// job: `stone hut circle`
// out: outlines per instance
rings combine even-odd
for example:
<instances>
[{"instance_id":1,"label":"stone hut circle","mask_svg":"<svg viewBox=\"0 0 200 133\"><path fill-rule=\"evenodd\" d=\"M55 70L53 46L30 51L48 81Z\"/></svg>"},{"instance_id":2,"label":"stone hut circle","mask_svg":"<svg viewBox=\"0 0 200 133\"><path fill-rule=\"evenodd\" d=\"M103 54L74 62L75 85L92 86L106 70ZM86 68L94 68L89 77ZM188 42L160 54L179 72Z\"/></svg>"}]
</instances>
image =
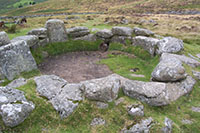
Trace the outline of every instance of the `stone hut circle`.
<instances>
[{"instance_id":1,"label":"stone hut circle","mask_svg":"<svg viewBox=\"0 0 200 133\"><path fill-rule=\"evenodd\" d=\"M9 40L8 35L4 32L0 32L0 78L3 79L13 80L23 72L28 72L40 68L44 75L38 76L33 78L37 86L36 90L39 95L46 98L60 115L62 119L66 118L71 115L78 106L80 101L87 99L106 103L115 101L121 88L126 96L133 98L152 106L163 106L168 105L183 96L191 92L196 82L196 80L187 74L183 64L186 64L194 68L200 66L200 62L192 58L179 54L184 48L183 41L173 37L169 37L155 38L156 34L149 30L140 28L122 27L115 26L110 30L107 29L101 30L94 34L86 27L75 27L66 29L62 20L54 19L46 21L45 28L40 28L29 31L27 35L14 38L13 40ZM93 65L92 67L86 65L87 68L78 69L75 65L81 64L81 60L85 60L94 64L99 60L96 56L98 55L102 56L102 52L89 52L90 59L87 60L88 56L83 52L71 54L70 52L62 57L64 62L65 59L71 60L71 64L62 67L68 67L73 70L71 75L78 73L76 70L86 71L82 75L71 77L60 78L70 74L70 72L67 73L63 72L58 73L53 71L53 69L62 68L61 64L56 62L57 58L53 58L48 60L51 64L55 63L58 66L53 66L43 63L43 66L38 66L31 53L30 49L36 49L55 42L66 42L70 39L79 40L93 41L98 40L121 43L125 45L127 39L130 40L133 46L139 46L149 52L152 57L158 55L160 56L160 61L154 70L151 75L152 80L148 82L127 79L110 71L107 66L103 66ZM24 92L16 89L18 87L26 84L26 79L16 79L8 85L4 87L0 87L0 114L5 125L11 127L17 126L25 120L34 109L36 105L32 101L28 101L24 95ZM142 131L148 131L153 120L151 117L134 126L128 130L123 131L126 132L132 131L137 132L137 126L143 126ZM143 116L143 106L138 105L129 109L129 113ZM86 69L96 69L89 75L85 75L91 72ZM199 72L193 72L196 77L200 76ZM71 59L75 55L75 60ZM133 34L137 35L134 37L131 35ZM13 112L13 116L9 114Z\"/></svg>"}]
</instances>

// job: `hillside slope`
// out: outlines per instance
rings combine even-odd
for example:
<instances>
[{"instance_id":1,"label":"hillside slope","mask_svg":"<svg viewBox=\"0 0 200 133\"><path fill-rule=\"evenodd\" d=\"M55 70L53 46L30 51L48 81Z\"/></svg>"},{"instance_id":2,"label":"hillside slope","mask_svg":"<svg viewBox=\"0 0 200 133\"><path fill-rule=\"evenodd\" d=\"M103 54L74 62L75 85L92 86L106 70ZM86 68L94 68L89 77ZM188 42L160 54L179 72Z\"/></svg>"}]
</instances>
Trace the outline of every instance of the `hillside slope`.
<instances>
[{"instance_id":1,"label":"hillside slope","mask_svg":"<svg viewBox=\"0 0 200 133\"><path fill-rule=\"evenodd\" d=\"M25 13L26 14L47 13L68 12L81 12L96 11L100 12L117 13L123 14L130 13L142 13L151 12L155 13L168 11L175 10L173 11L182 10L200 10L200 1L194 0L142 0L122 0L124 1L118 0L68 0L49 0L35 5L11 11L6 13L5 15L20 15Z\"/></svg>"}]
</instances>

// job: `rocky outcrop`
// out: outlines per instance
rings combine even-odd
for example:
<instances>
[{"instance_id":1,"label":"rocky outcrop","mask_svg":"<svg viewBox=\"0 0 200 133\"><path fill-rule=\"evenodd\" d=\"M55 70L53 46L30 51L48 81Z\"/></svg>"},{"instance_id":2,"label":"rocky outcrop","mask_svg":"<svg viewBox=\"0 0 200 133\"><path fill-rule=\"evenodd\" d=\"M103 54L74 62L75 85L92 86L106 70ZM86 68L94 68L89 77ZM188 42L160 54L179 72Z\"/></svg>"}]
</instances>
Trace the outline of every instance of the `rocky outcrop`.
<instances>
[{"instance_id":1,"label":"rocky outcrop","mask_svg":"<svg viewBox=\"0 0 200 133\"><path fill-rule=\"evenodd\" d=\"M181 49L182 51L184 47L183 45L183 41L179 39L172 37L166 37L164 38L157 43L158 48L157 52L158 54L167 53L177 53L181 51Z\"/></svg>"},{"instance_id":2,"label":"rocky outcrop","mask_svg":"<svg viewBox=\"0 0 200 133\"><path fill-rule=\"evenodd\" d=\"M161 130L162 133L172 133L172 131L173 121L166 117L164 122L165 126L165 128L164 126Z\"/></svg>"},{"instance_id":3,"label":"rocky outcrop","mask_svg":"<svg viewBox=\"0 0 200 133\"><path fill-rule=\"evenodd\" d=\"M1 32L0 33L0 46L6 45L10 43L10 40L7 34L5 34L7 33L3 31Z\"/></svg>"},{"instance_id":4,"label":"rocky outcrop","mask_svg":"<svg viewBox=\"0 0 200 133\"><path fill-rule=\"evenodd\" d=\"M0 114L2 118L2 119L6 126L13 127L18 125L24 121L29 115L35 107L33 103L26 100L25 95L24 97L24 92L23 92L19 90L13 89L9 87L0 87Z\"/></svg>"},{"instance_id":5,"label":"rocky outcrop","mask_svg":"<svg viewBox=\"0 0 200 133\"><path fill-rule=\"evenodd\" d=\"M125 130L124 133L148 133L150 128L151 128L152 122L153 124L153 120L150 116L148 119L143 120L139 123L130 128L129 130Z\"/></svg>"},{"instance_id":6,"label":"rocky outcrop","mask_svg":"<svg viewBox=\"0 0 200 133\"><path fill-rule=\"evenodd\" d=\"M196 67L200 66L200 62L197 61L191 58L184 55L171 54L167 53L163 53L160 59L160 60L164 60L172 58L176 58L182 62L192 67Z\"/></svg>"},{"instance_id":7,"label":"rocky outcrop","mask_svg":"<svg viewBox=\"0 0 200 133\"><path fill-rule=\"evenodd\" d=\"M121 27L115 26L117 27L113 27L112 30L113 35L120 36L132 36L133 31L134 30L128 27Z\"/></svg>"},{"instance_id":8,"label":"rocky outcrop","mask_svg":"<svg viewBox=\"0 0 200 133\"><path fill-rule=\"evenodd\" d=\"M187 94L191 92L196 82L192 77L188 76L187 77L186 79L181 81L181 82L168 83L154 82L144 82L140 81L126 80L123 84L122 86L124 94L132 98L135 98L150 105L155 106L160 106L167 105L176 100L180 97Z\"/></svg>"},{"instance_id":9,"label":"rocky outcrop","mask_svg":"<svg viewBox=\"0 0 200 133\"><path fill-rule=\"evenodd\" d=\"M134 34L137 36L147 36L147 37L155 35L154 34L154 32L150 31L150 30L136 27L133 29Z\"/></svg>"},{"instance_id":10,"label":"rocky outcrop","mask_svg":"<svg viewBox=\"0 0 200 133\"><path fill-rule=\"evenodd\" d=\"M82 82L82 89L84 93L85 97L91 100L93 100L105 102L110 102L117 98L120 87L121 89L120 79L113 74L113 75L108 76L103 78L95 79L87 81Z\"/></svg>"},{"instance_id":11,"label":"rocky outcrop","mask_svg":"<svg viewBox=\"0 0 200 133\"><path fill-rule=\"evenodd\" d=\"M27 80L23 78L19 78L15 80L8 84L7 87L13 88L14 89L24 85L27 83Z\"/></svg>"},{"instance_id":12,"label":"rocky outcrop","mask_svg":"<svg viewBox=\"0 0 200 133\"><path fill-rule=\"evenodd\" d=\"M127 41L131 42L131 38L132 40L131 36L118 36L116 35L112 37L110 41L112 43L118 43L122 44L127 45Z\"/></svg>"},{"instance_id":13,"label":"rocky outcrop","mask_svg":"<svg viewBox=\"0 0 200 133\"><path fill-rule=\"evenodd\" d=\"M47 36L47 29L45 28L36 28L38 29L34 29L28 32L27 34L30 35L34 35L38 37L39 39L39 44L37 45L42 46L43 46L47 44L49 42L49 38Z\"/></svg>"},{"instance_id":14,"label":"rocky outcrop","mask_svg":"<svg viewBox=\"0 0 200 133\"><path fill-rule=\"evenodd\" d=\"M38 45L39 41L39 38L37 36L33 35L26 35L24 36L20 36L15 38L11 40L11 42L22 41L26 41L26 42L29 47L33 47Z\"/></svg>"},{"instance_id":15,"label":"rocky outcrop","mask_svg":"<svg viewBox=\"0 0 200 133\"><path fill-rule=\"evenodd\" d=\"M98 31L95 35L99 38L103 38L108 39L112 37L113 36L112 31L107 29L105 29Z\"/></svg>"},{"instance_id":16,"label":"rocky outcrop","mask_svg":"<svg viewBox=\"0 0 200 133\"><path fill-rule=\"evenodd\" d=\"M67 35L73 39L76 38L82 37L87 35L91 33L90 32L88 28L86 27L75 27L67 29L66 28L67 34Z\"/></svg>"},{"instance_id":17,"label":"rocky outcrop","mask_svg":"<svg viewBox=\"0 0 200 133\"><path fill-rule=\"evenodd\" d=\"M104 119L100 118L94 118L91 123L90 125L93 126L101 125L105 125L106 121Z\"/></svg>"},{"instance_id":18,"label":"rocky outcrop","mask_svg":"<svg viewBox=\"0 0 200 133\"><path fill-rule=\"evenodd\" d=\"M92 41L96 41L97 39L96 35L94 34L90 34L85 36L76 38L73 40L79 40Z\"/></svg>"},{"instance_id":19,"label":"rocky outcrop","mask_svg":"<svg viewBox=\"0 0 200 133\"><path fill-rule=\"evenodd\" d=\"M196 71L192 71L193 75L199 80L200 80L200 72Z\"/></svg>"},{"instance_id":20,"label":"rocky outcrop","mask_svg":"<svg viewBox=\"0 0 200 133\"><path fill-rule=\"evenodd\" d=\"M132 116L144 116L144 106L143 105L135 104L128 107L128 114Z\"/></svg>"},{"instance_id":21,"label":"rocky outcrop","mask_svg":"<svg viewBox=\"0 0 200 133\"><path fill-rule=\"evenodd\" d=\"M158 39L142 36L137 36L135 37L134 37L132 41L132 45L137 46L139 46L146 50L153 56L156 54L157 43L160 41Z\"/></svg>"},{"instance_id":22,"label":"rocky outcrop","mask_svg":"<svg viewBox=\"0 0 200 133\"><path fill-rule=\"evenodd\" d=\"M79 84L68 84L65 80L58 77L54 75L42 75L44 76L35 77L35 81L37 86L37 91L40 95L45 97L50 100L51 103L55 109L60 115L60 116L62 119L67 117L77 108L78 104L73 102L80 101L84 98L82 96L81 85Z\"/></svg>"},{"instance_id":23,"label":"rocky outcrop","mask_svg":"<svg viewBox=\"0 0 200 133\"><path fill-rule=\"evenodd\" d=\"M68 38L67 37L66 28L65 30L64 22L62 20L56 19L51 19L47 21L45 25L45 27L47 30L47 35L49 39L49 42L53 43L54 42L63 42L67 41Z\"/></svg>"},{"instance_id":24,"label":"rocky outcrop","mask_svg":"<svg viewBox=\"0 0 200 133\"><path fill-rule=\"evenodd\" d=\"M185 73L185 69L182 65L182 62L176 58L164 58L166 59L162 59L151 74L152 78L153 81L157 81L170 82L179 81L186 78L187 74Z\"/></svg>"},{"instance_id":25,"label":"rocky outcrop","mask_svg":"<svg viewBox=\"0 0 200 133\"><path fill-rule=\"evenodd\" d=\"M0 47L0 77L5 77L10 80L14 79L14 78L22 72L26 72L30 71L34 69L37 69L37 67L36 63L34 59L26 42L24 41L17 41L12 43L11 43L7 45Z\"/></svg>"}]
</instances>

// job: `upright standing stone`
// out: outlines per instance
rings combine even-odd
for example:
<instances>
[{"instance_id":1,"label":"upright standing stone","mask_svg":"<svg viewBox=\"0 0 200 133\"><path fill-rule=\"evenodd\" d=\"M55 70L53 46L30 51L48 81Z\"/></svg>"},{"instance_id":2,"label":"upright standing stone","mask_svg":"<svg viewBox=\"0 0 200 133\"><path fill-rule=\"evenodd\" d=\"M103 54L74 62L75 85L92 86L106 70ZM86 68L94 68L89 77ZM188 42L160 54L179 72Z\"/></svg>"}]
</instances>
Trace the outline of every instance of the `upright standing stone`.
<instances>
[{"instance_id":1,"label":"upright standing stone","mask_svg":"<svg viewBox=\"0 0 200 133\"><path fill-rule=\"evenodd\" d=\"M35 61L30 51L29 47L25 41L17 41L12 43L11 43L7 45L0 47L0 77L6 78L10 80L14 79L14 78L22 72L26 72L30 71L34 69L37 69L37 66Z\"/></svg>"},{"instance_id":2,"label":"upright standing stone","mask_svg":"<svg viewBox=\"0 0 200 133\"><path fill-rule=\"evenodd\" d=\"M5 33L7 32L2 31L4 32L0 32L0 46L2 46L10 43L10 41L7 34Z\"/></svg>"},{"instance_id":3,"label":"upright standing stone","mask_svg":"<svg viewBox=\"0 0 200 133\"><path fill-rule=\"evenodd\" d=\"M68 39L67 36L66 30L64 24L65 23L61 20L57 19L50 19L52 20L48 20L45 25L45 26L47 29L47 33L49 40L51 43L56 42L64 42Z\"/></svg>"}]
</instances>

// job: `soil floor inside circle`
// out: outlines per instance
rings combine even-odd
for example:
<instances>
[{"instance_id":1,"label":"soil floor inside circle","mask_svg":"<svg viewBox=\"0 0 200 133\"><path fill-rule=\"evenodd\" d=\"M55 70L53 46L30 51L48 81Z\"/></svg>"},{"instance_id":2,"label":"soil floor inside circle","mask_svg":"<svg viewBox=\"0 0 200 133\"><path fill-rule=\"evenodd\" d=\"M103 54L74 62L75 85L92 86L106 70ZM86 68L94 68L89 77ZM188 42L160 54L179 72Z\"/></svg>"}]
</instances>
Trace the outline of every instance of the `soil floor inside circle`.
<instances>
[{"instance_id":1,"label":"soil floor inside circle","mask_svg":"<svg viewBox=\"0 0 200 133\"><path fill-rule=\"evenodd\" d=\"M85 51L83 52L73 52L60 55L46 58L45 61L38 66L42 74L46 74L49 75L53 74L58 76L64 79L70 83L78 83L81 81L89 80L98 78L105 77L113 73L107 66L102 64L98 64L98 62L102 59L106 59L109 52L92 51L92 52Z\"/></svg>"}]
</instances>

